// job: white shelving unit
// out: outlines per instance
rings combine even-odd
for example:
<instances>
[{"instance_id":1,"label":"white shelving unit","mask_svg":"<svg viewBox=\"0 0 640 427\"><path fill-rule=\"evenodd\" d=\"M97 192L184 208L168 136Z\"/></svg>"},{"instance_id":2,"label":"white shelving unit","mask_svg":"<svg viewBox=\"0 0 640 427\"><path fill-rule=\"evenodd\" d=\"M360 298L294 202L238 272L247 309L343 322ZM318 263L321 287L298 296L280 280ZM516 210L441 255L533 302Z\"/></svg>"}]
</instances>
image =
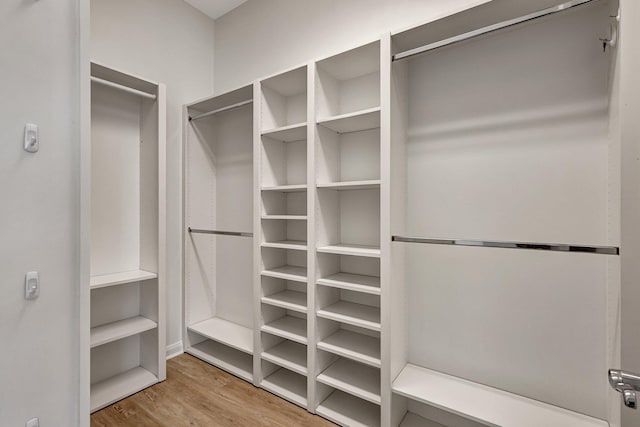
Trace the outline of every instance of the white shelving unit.
<instances>
[{"instance_id":1,"label":"white shelving unit","mask_svg":"<svg viewBox=\"0 0 640 427\"><path fill-rule=\"evenodd\" d=\"M185 233L185 351L235 375L253 383L255 366L259 359L254 355L255 325L253 281L254 255L253 234L254 190L257 184L254 178L253 125L253 86L249 85L223 95L207 98L186 106L184 111L185 123L184 211L185 227L208 231L213 234ZM244 233L240 235L215 234L220 232Z\"/></svg>"},{"instance_id":2,"label":"white shelving unit","mask_svg":"<svg viewBox=\"0 0 640 427\"><path fill-rule=\"evenodd\" d=\"M380 265L381 243L382 126L381 83L381 42L374 42L316 63L315 90L315 134L316 240L315 313L317 326L316 349L317 413L341 425L380 425L381 407L381 319L380 298L382 286Z\"/></svg>"},{"instance_id":3,"label":"white shelving unit","mask_svg":"<svg viewBox=\"0 0 640 427\"><path fill-rule=\"evenodd\" d=\"M256 195L259 206L256 222L262 230L257 250L260 256L259 275L256 281L261 319L259 341L262 362L259 383L265 389L304 408L308 408L310 384L306 381L309 367L308 348L310 341L308 277L310 273L309 234L309 190L308 176L311 171L308 164L309 146L308 99L308 67L304 66L262 80L257 84L260 100L257 112L258 131L255 135L256 150L261 153L258 166L260 191Z\"/></svg>"},{"instance_id":4,"label":"white shelving unit","mask_svg":"<svg viewBox=\"0 0 640 427\"><path fill-rule=\"evenodd\" d=\"M165 192L165 116L166 102L164 86L93 62L91 68L92 87L91 94L92 141L91 178L91 244L90 263L91 315L90 334L91 364L90 411L94 412L166 378L165 363Z\"/></svg>"},{"instance_id":5,"label":"white shelving unit","mask_svg":"<svg viewBox=\"0 0 640 427\"><path fill-rule=\"evenodd\" d=\"M225 112L211 124L214 128L225 120L239 124L214 131L207 146L191 154L187 146L185 216L193 227L255 232L252 248L225 247L235 260L221 258L213 242L237 237L185 237L187 262L194 244L205 267L185 262L186 320L191 353L342 426L422 427L504 425L605 426L608 415L604 380L610 336L618 336L606 301L618 301L617 259L590 254L510 250L492 247L392 243L392 236L524 242L563 242L580 245L619 246L619 149L615 48L603 53L599 40L618 4L609 0L568 8L547 18L440 48L444 40L563 3L546 0L506 6L494 0L257 81L252 86L190 105L191 116L254 98L253 117L248 109ZM254 178L224 186L226 174L206 169L224 164L224 151L212 163L207 156L222 139L240 129L253 129L252 138L234 136L234 159L246 158L245 169L232 175ZM392 56L433 43L433 50L395 61ZM131 280L115 277L95 280L96 284ZM154 281L139 271L132 276ZM193 283L208 284L196 292Z\"/></svg>"}]
</instances>

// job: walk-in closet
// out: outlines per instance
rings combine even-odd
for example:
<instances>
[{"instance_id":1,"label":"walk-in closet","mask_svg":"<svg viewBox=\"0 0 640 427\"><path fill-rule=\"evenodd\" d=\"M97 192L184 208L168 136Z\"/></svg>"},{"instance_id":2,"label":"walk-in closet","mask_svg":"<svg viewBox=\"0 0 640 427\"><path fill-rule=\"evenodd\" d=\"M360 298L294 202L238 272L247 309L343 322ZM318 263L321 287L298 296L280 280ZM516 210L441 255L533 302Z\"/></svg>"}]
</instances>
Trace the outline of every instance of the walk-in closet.
<instances>
[{"instance_id":1,"label":"walk-in closet","mask_svg":"<svg viewBox=\"0 0 640 427\"><path fill-rule=\"evenodd\" d=\"M640 427L640 310L640 5L639 0L313 0L10 0L0 5L0 177L1 270L0 323L5 352L0 375L0 427L227 427L236 426L381 427Z\"/></svg>"}]
</instances>

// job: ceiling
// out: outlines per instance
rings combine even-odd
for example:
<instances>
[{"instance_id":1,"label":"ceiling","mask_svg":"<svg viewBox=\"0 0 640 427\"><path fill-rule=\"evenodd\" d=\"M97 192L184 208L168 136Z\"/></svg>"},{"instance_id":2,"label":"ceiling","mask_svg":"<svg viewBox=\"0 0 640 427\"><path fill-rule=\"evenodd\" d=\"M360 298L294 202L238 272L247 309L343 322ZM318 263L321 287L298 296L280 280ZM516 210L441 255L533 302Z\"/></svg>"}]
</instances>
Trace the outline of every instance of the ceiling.
<instances>
[{"instance_id":1,"label":"ceiling","mask_svg":"<svg viewBox=\"0 0 640 427\"><path fill-rule=\"evenodd\" d=\"M217 19L219 17L236 8L248 0L184 0L192 6L201 11L213 19Z\"/></svg>"}]
</instances>

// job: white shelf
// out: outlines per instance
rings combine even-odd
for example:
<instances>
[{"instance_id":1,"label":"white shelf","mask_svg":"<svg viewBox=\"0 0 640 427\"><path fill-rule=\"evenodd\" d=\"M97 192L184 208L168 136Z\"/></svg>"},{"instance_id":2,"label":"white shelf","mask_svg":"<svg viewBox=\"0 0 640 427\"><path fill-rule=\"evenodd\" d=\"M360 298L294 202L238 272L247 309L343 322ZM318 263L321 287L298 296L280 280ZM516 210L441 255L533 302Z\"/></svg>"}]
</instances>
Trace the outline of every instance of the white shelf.
<instances>
[{"instance_id":1,"label":"white shelf","mask_svg":"<svg viewBox=\"0 0 640 427\"><path fill-rule=\"evenodd\" d=\"M336 244L332 245L328 245L317 248L317 252L321 253L325 253L343 255L350 255L367 257L380 258L380 248L373 246L358 245L340 244Z\"/></svg>"},{"instance_id":2,"label":"white shelf","mask_svg":"<svg viewBox=\"0 0 640 427\"><path fill-rule=\"evenodd\" d=\"M398 427L447 427L443 425L431 420L429 420L413 413L409 412L408 411Z\"/></svg>"},{"instance_id":3,"label":"white shelf","mask_svg":"<svg viewBox=\"0 0 640 427\"><path fill-rule=\"evenodd\" d=\"M141 367L137 367L123 373L91 385L90 402L91 412L94 412L133 394L158 382L158 378L153 374L147 370Z\"/></svg>"},{"instance_id":4,"label":"white shelf","mask_svg":"<svg viewBox=\"0 0 640 427\"><path fill-rule=\"evenodd\" d=\"M95 289L123 284L143 281L157 278L157 274L142 270L135 270L133 271L121 272L103 275L93 276L90 277L90 289Z\"/></svg>"},{"instance_id":5,"label":"white shelf","mask_svg":"<svg viewBox=\"0 0 640 427\"><path fill-rule=\"evenodd\" d=\"M376 331L380 331L380 308L341 300L336 303L324 308L318 310L317 315L319 317L344 323Z\"/></svg>"},{"instance_id":6,"label":"white shelf","mask_svg":"<svg viewBox=\"0 0 640 427\"><path fill-rule=\"evenodd\" d=\"M381 403L380 394L380 370L346 359L342 358L338 360L317 376L317 381L324 384L378 405Z\"/></svg>"},{"instance_id":7,"label":"white shelf","mask_svg":"<svg viewBox=\"0 0 640 427\"><path fill-rule=\"evenodd\" d=\"M156 328L157 328L157 323L147 318L140 316L134 317L91 328L90 335L90 347L92 348L134 335Z\"/></svg>"},{"instance_id":8,"label":"white shelf","mask_svg":"<svg viewBox=\"0 0 640 427\"><path fill-rule=\"evenodd\" d=\"M288 192L299 192L306 191L307 189L307 185L305 184L294 184L292 185L273 186L263 187L260 189L263 191Z\"/></svg>"},{"instance_id":9,"label":"white shelf","mask_svg":"<svg viewBox=\"0 0 640 427\"><path fill-rule=\"evenodd\" d=\"M263 351L261 357L265 360L288 369L301 375L307 376L307 346L292 341L286 340L281 343L267 350Z\"/></svg>"},{"instance_id":10,"label":"white shelf","mask_svg":"<svg viewBox=\"0 0 640 427\"><path fill-rule=\"evenodd\" d=\"M220 318L211 318L189 326L188 330L233 348L249 354L253 354L253 333L252 329L234 323Z\"/></svg>"},{"instance_id":11,"label":"white shelf","mask_svg":"<svg viewBox=\"0 0 640 427\"><path fill-rule=\"evenodd\" d=\"M307 125L306 121L301 123L293 124L261 132L263 136L266 136L279 141L286 142L291 142L305 140L307 139Z\"/></svg>"},{"instance_id":12,"label":"white shelf","mask_svg":"<svg viewBox=\"0 0 640 427\"><path fill-rule=\"evenodd\" d=\"M253 359L252 355L239 351L230 347L211 340L207 340L187 348L186 352L249 382L253 382Z\"/></svg>"},{"instance_id":13,"label":"white shelf","mask_svg":"<svg viewBox=\"0 0 640 427\"><path fill-rule=\"evenodd\" d=\"M283 240L284 241L268 242L261 243L261 247L274 248L293 250L307 250L307 242L305 241Z\"/></svg>"},{"instance_id":14,"label":"white shelf","mask_svg":"<svg viewBox=\"0 0 640 427\"><path fill-rule=\"evenodd\" d=\"M325 118L318 119L317 123L334 131L340 133L354 132L376 128L380 127L380 106L359 111Z\"/></svg>"},{"instance_id":15,"label":"white shelf","mask_svg":"<svg viewBox=\"0 0 640 427\"><path fill-rule=\"evenodd\" d=\"M288 290L267 296L263 296L261 299L262 303L271 305L295 311L306 313L307 309L307 294L302 292Z\"/></svg>"},{"instance_id":16,"label":"white shelf","mask_svg":"<svg viewBox=\"0 0 640 427\"><path fill-rule=\"evenodd\" d=\"M323 278L318 279L316 283L320 285L343 289L377 295L381 295L380 282L380 278L375 276L370 276L347 273L340 272Z\"/></svg>"},{"instance_id":17,"label":"white shelf","mask_svg":"<svg viewBox=\"0 0 640 427\"><path fill-rule=\"evenodd\" d=\"M265 332L303 344L307 344L307 328L306 321L307 320L291 316L283 316L283 317L262 326L261 330Z\"/></svg>"},{"instance_id":18,"label":"white shelf","mask_svg":"<svg viewBox=\"0 0 640 427\"><path fill-rule=\"evenodd\" d=\"M342 329L341 329L320 341L317 345L318 349L325 351L354 360L377 368L381 368L380 343L380 339L350 331Z\"/></svg>"},{"instance_id":19,"label":"white shelf","mask_svg":"<svg viewBox=\"0 0 640 427\"><path fill-rule=\"evenodd\" d=\"M294 266L287 265L268 269L262 271L261 275L264 276L279 278L287 280L296 281L306 283L307 281L307 272L306 268Z\"/></svg>"},{"instance_id":20,"label":"white shelf","mask_svg":"<svg viewBox=\"0 0 640 427\"><path fill-rule=\"evenodd\" d=\"M393 392L397 394L479 422L494 425L527 427L550 426L577 427L608 427L608 422L511 393L413 365L407 364L393 383Z\"/></svg>"},{"instance_id":21,"label":"white shelf","mask_svg":"<svg viewBox=\"0 0 640 427\"><path fill-rule=\"evenodd\" d=\"M358 181L349 181L339 182L321 183L317 183L317 188L323 189L346 190L354 190L373 189L380 188L381 180L362 180Z\"/></svg>"},{"instance_id":22,"label":"white shelf","mask_svg":"<svg viewBox=\"0 0 640 427\"><path fill-rule=\"evenodd\" d=\"M264 220L302 220L306 221L308 216L304 215L263 215L262 218Z\"/></svg>"},{"instance_id":23,"label":"white shelf","mask_svg":"<svg viewBox=\"0 0 640 427\"><path fill-rule=\"evenodd\" d=\"M286 369L280 368L262 381L261 386L267 390L277 395L298 405L306 408L307 402L306 393L307 389L306 378L300 375Z\"/></svg>"},{"instance_id":24,"label":"white shelf","mask_svg":"<svg viewBox=\"0 0 640 427\"><path fill-rule=\"evenodd\" d=\"M336 390L317 407L316 413L339 425L353 427L380 427L380 407L340 391Z\"/></svg>"}]
</instances>

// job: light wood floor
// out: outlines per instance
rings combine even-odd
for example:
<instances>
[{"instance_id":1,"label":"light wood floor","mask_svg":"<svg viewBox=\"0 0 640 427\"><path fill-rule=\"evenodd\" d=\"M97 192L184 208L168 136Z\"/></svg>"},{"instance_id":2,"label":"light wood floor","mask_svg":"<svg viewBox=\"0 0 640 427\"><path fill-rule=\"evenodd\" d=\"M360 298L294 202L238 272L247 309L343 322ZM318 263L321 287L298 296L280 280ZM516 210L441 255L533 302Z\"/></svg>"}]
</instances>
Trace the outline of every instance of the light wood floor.
<instances>
[{"instance_id":1,"label":"light wood floor","mask_svg":"<svg viewBox=\"0 0 640 427\"><path fill-rule=\"evenodd\" d=\"M201 426L205 427L230 426L278 426L335 427L332 423L309 413L303 409L216 368L189 355L184 354L167 361L167 380L151 387L91 415L91 427L164 427Z\"/></svg>"}]
</instances>

